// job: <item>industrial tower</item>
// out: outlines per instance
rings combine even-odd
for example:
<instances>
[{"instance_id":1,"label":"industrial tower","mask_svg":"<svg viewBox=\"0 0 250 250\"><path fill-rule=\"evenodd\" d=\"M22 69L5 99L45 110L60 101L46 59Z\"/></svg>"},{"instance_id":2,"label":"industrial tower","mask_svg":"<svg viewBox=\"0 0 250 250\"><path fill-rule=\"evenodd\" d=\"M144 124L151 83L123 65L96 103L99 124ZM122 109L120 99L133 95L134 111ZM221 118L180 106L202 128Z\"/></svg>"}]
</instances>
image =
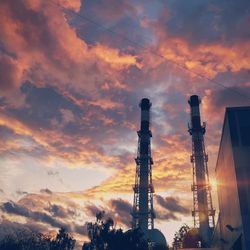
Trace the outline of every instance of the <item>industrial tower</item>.
<instances>
[{"instance_id":1,"label":"industrial tower","mask_svg":"<svg viewBox=\"0 0 250 250\"><path fill-rule=\"evenodd\" d=\"M211 188L209 182L208 166L207 164L208 160L208 156L206 153L204 141L204 135L206 131L205 123L201 124L200 111L199 106L201 102L197 95L192 95L188 102L190 106L191 110L191 124L189 124L189 132L192 137L192 154L190 158L191 160L193 171L193 183L192 187L193 197L193 208L192 215L194 218L194 227L199 228L199 233L202 239L202 246L206 247L209 246L214 226L214 219L215 211L213 208L211 194Z\"/></svg>"},{"instance_id":2,"label":"industrial tower","mask_svg":"<svg viewBox=\"0 0 250 250\"><path fill-rule=\"evenodd\" d=\"M135 158L136 166L135 184L133 188L134 192L133 212L132 213L133 218L132 225L133 228L137 228L140 227L144 233L148 233L148 230L154 229L154 220L155 216L153 206L153 196L154 190L152 182L152 169L153 161L151 155L151 147L150 143L152 135L150 128L150 110L151 104L149 99L143 98L139 105L141 109L141 119L140 130L136 133L138 133L138 146L137 157Z\"/></svg>"}]
</instances>

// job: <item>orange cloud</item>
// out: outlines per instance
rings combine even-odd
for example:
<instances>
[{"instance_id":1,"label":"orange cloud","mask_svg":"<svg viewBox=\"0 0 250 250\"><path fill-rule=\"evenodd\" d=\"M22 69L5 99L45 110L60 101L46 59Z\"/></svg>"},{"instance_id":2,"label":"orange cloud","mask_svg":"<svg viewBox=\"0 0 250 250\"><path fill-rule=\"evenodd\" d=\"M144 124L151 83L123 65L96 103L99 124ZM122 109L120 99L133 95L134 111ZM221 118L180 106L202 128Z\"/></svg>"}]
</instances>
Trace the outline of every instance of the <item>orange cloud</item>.
<instances>
[{"instance_id":1,"label":"orange cloud","mask_svg":"<svg viewBox=\"0 0 250 250\"><path fill-rule=\"evenodd\" d=\"M106 99L98 99L96 100L87 102L90 104L94 106L100 107L101 108L105 110L109 109L120 108L124 105L121 103Z\"/></svg>"},{"instance_id":2,"label":"orange cloud","mask_svg":"<svg viewBox=\"0 0 250 250\"><path fill-rule=\"evenodd\" d=\"M101 59L111 65L112 68L120 70L118 69L121 69L126 68L132 65L136 65L139 69L141 66L137 61L135 56L121 54L118 49L110 48L104 45L100 44L98 44L91 49L94 54Z\"/></svg>"},{"instance_id":3,"label":"orange cloud","mask_svg":"<svg viewBox=\"0 0 250 250\"><path fill-rule=\"evenodd\" d=\"M68 22L70 17L65 14L64 10L69 9L79 11L81 3L79 0L70 1L62 0L57 0L55 4L51 2L24 0L12 1L5 1L0 3L0 21L3 25L0 37L5 50L13 54L13 58L8 54L2 59L8 60L9 69L10 72L6 72L6 76L1 74L1 86L7 86L10 84L19 88L23 81L28 80L37 85L43 85L49 83L55 86L63 92L70 82L72 88L78 90L94 90L99 84L100 88L105 82L108 75L111 87L120 88L125 88L121 81L120 71L133 65L140 67L135 56L122 53L117 49L112 48L100 44L90 47L81 39L78 36L75 29ZM7 100L15 102L15 99L11 93Z\"/></svg>"},{"instance_id":4,"label":"orange cloud","mask_svg":"<svg viewBox=\"0 0 250 250\"><path fill-rule=\"evenodd\" d=\"M46 130L42 129L32 129L15 119L1 114L0 117L0 125L4 126L13 130L17 134L23 136L28 136L33 139L35 143L44 147L48 151L49 155L47 161L51 161L57 158L68 161L68 166L73 167L77 166L86 167L90 167L98 165L100 168L109 167L113 168L119 165L119 157L106 155L102 152L93 146L89 145L89 138L85 136L80 137L78 136L72 141L72 136L63 134L59 132ZM9 139L5 144L4 149L14 150L24 148L21 139L18 141ZM27 145L27 150L31 149L36 145ZM111 121L107 120L106 120L105 116L103 122L110 124ZM59 145L63 145L64 150L60 149Z\"/></svg>"},{"instance_id":5,"label":"orange cloud","mask_svg":"<svg viewBox=\"0 0 250 250\"><path fill-rule=\"evenodd\" d=\"M225 72L229 70L233 72L237 72L243 69L248 69L250 64L249 43L243 43L231 46L231 47L221 44L211 44L191 46L184 39L178 38L174 38L167 36L159 45L159 54L177 66L180 65L190 71L189 73L195 78L200 77L197 75L203 75L204 77L213 78L220 72ZM196 73L192 74L192 71Z\"/></svg>"},{"instance_id":6,"label":"orange cloud","mask_svg":"<svg viewBox=\"0 0 250 250\"><path fill-rule=\"evenodd\" d=\"M168 142L163 146L158 148L153 152L154 164L152 168L153 174L153 180L156 192L175 190L183 191L183 187L185 186L188 193L190 189L192 173L191 172L191 164L189 163L190 155L191 153L184 147L186 146L181 140L178 136L170 136L163 139ZM122 193L131 194L133 193L132 188L134 184L135 179L135 165L132 155L129 163L123 166L115 172L112 176L93 188L86 190L86 194L91 195L94 197L101 197L108 196L115 193L122 194Z\"/></svg>"}]
</instances>

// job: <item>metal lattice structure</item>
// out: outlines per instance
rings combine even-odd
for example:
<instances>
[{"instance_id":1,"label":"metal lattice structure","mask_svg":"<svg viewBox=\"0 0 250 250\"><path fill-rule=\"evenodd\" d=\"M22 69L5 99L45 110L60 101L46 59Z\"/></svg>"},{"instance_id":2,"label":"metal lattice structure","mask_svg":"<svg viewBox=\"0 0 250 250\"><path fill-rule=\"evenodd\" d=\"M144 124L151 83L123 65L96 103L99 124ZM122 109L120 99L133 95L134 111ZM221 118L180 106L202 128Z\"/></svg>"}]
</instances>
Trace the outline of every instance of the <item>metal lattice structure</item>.
<instances>
[{"instance_id":1,"label":"metal lattice structure","mask_svg":"<svg viewBox=\"0 0 250 250\"><path fill-rule=\"evenodd\" d=\"M152 169L153 161L151 155L151 140L152 134L150 130L150 110L151 104L149 99L145 98L140 101L141 115L141 121L140 130L136 133L138 133L138 145L137 156L135 159L136 165L135 184L133 188L134 194L134 198L132 216L133 216L132 227L137 228L139 227L145 232L150 229L154 229L154 220L155 216L153 206L153 196L154 190L152 180Z\"/></svg>"},{"instance_id":2,"label":"metal lattice structure","mask_svg":"<svg viewBox=\"0 0 250 250\"><path fill-rule=\"evenodd\" d=\"M189 124L189 132L192 137L192 154L190 158L192 164L193 174L193 184L191 188L193 193L193 208L192 215L194 219L194 227L199 229L200 236L202 237L204 246L208 246L211 238L212 231L215 225L214 219L215 213L212 202L211 192L211 188L209 180L208 165L208 156L205 149L204 139L204 135L206 131L206 124L201 125L200 113L199 106L201 101L198 96L194 95L190 97L189 102L191 109L191 124Z\"/></svg>"}]
</instances>

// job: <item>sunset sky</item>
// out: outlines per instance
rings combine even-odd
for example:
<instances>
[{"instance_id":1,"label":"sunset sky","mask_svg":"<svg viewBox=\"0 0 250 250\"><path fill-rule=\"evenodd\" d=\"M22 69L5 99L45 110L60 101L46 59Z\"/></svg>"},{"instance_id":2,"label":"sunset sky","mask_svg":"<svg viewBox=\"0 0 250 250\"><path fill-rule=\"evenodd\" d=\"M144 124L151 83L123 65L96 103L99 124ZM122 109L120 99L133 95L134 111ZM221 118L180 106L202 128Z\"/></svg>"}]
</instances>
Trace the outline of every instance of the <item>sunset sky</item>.
<instances>
[{"instance_id":1,"label":"sunset sky","mask_svg":"<svg viewBox=\"0 0 250 250\"><path fill-rule=\"evenodd\" d=\"M0 167L1 171L0 178L0 236L16 228L38 229L45 233L64 226L79 239L86 239L86 221L93 221L98 209L107 211L107 215L114 218L118 227L129 228L130 213L133 197L132 189L135 173L135 161L140 114L138 103L144 97L148 97L152 103L151 113L153 166L153 180L156 192L154 200L157 218L156 225L166 236L168 243L172 243L173 234L184 222L192 227L192 194L190 189L192 178L190 159L191 149L191 139L187 131L189 119L189 107L187 102L190 95L197 94L202 98L202 120L207 122L206 145L212 182L220 139L225 107L250 105L250 0L244 0L209 0L81 0L0 0ZM215 195L213 203L217 204Z\"/></svg>"}]
</instances>

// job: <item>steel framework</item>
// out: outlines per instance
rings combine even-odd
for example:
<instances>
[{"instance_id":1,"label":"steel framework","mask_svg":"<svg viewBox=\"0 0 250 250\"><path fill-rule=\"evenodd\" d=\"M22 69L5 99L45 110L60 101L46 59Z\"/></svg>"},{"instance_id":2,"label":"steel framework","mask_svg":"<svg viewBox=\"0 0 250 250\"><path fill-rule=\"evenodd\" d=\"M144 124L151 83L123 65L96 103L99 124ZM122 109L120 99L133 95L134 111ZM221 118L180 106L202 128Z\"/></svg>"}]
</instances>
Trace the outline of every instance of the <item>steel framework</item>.
<instances>
[{"instance_id":1,"label":"steel framework","mask_svg":"<svg viewBox=\"0 0 250 250\"><path fill-rule=\"evenodd\" d=\"M188 130L192 138L192 154L190 158L192 165L193 179L193 183L191 187L193 194L193 208L192 215L194 219L194 227L199 228L199 232L203 240L203 245L208 246L211 239L211 234L213 229L215 225L214 219L215 213L212 202L210 180L209 182L208 163L208 156L205 149L204 136L206 129L206 124L201 125L200 113L199 106L201 101L198 96L194 95L190 97L189 102L191 109L191 124L188 125Z\"/></svg>"},{"instance_id":2,"label":"steel framework","mask_svg":"<svg viewBox=\"0 0 250 250\"><path fill-rule=\"evenodd\" d=\"M140 227L145 232L149 229L154 229L154 219L155 217L153 205L153 197L154 189L152 181L152 170L153 160L151 156L151 140L152 134L150 130L150 110L151 104L149 99L145 98L140 101L141 115L141 129L137 132L138 136L138 143L137 156L135 159L136 164L135 183L133 187L134 195L133 209L132 213L133 219L132 224L132 228L136 228Z\"/></svg>"}]
</instances>

